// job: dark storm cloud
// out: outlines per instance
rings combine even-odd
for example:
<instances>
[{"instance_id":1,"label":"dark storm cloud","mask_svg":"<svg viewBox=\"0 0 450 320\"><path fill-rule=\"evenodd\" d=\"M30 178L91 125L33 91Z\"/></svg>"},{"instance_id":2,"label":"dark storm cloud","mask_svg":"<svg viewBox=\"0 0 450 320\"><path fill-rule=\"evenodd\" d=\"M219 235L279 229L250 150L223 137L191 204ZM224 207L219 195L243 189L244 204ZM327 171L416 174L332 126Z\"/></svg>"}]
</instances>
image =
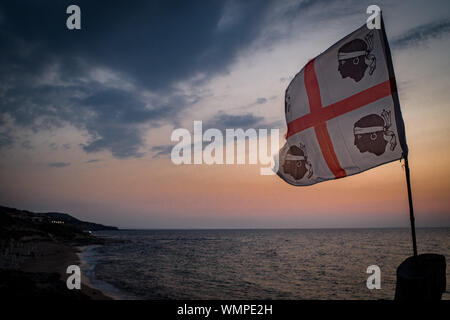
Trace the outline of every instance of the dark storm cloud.
<instances>
[{"instance_id":1,"label":"dark storm cloud","mask_svg":"<svg viewBox=\"0 0 450 320\"><path fill-rule=\"evenodd\" d=\"M166 124L178 124L183 112L203 97L193 89L189 94L175 89L178 82L190 80L192 84L200 85L215 75L224 73L240 52L249 46L264 33L265 43L272 44L287 35L285 31L263 33L269 28L268 21L289 25L309 9L321 8L333 1L295 1L278 11L278 2L253 0L241 1L205 1L201 0L179 1L75 1L81 8L81 30L69 31L66 27L66 9L73 1L19 1L0 3L0 108L0 117L7 114L19 128L27 127L35 132L70 125L89 134L89 140L81 146L85 152L90 153L107 150L117 158L139 157L144 154L144 134L149 127L156 127ZM219 114L217 119L211 119L213 127L243 127L270 127L262 118L251 114L238 116ZM92 70L110 70L118 77L114 86L92 77ZM10 132L1 132L0 147L12 145L15 141ZM261 97L256 100L256 105L265 103L270 99ZM142 91L151 92L152 98L141 95ZM341 10L346 14L349 5Z\"/></svg>"},{"instance_id":2,"label":"dark storm cloud","mask_svg":"<svg viewBox=\"0 0 450 320\"><path fill-rule=\"evenodd\" d=\"M165 1L76 1L81 8L82 20L82 30L68 31L64 23L67 17L64 10L74 1L47 1L41 2L17 1L1 4L3 37L18 46L38 46L41 52L35 55L43 60L23 61L17 55L15 48L6 53L12 59L38 72L42 64L54 58L63 59L66 77L84 72L78 69L77 58L83 58L91 64L109 67L128 74L145 87L151 89L165 89L175 81L185 79L199 72L215 73L221 71L235 57L236 51L247 45L258 34L264 13L270 3L269 1L246 1L238 4L240 19L233 19L231 24L224 30L217 28L224 12L226 1Z\"/></svg>"},{"instance_id":3,"label":"dark storm cloud","mask_svg":"<svg viewBox=\"0 0 450 320\"><path fill-rule=\"evenodd\" d=\"M50 163L49 166L55 168L59 168L66 167L70 165L70 163L64 162L52 162L54 163Z\"/></svg>"},{"instance_id":4,"label":"dark storm cloud","mask_svg":"<svg viewBox=\"0 0 450 320\"><path fill-rule=\"evenodd\" d=\"M450 19L446 19L435 22L418 26L407 32L395 38L391 41L393 48L400 49L419 45L430 39L438 38L450 32Z\"/></svg>"},{"instance_id":5,"label":"dark storm cloud","mask_svg":"<svg viewBox=\"0 0 450 320\"><path fill-rule=\"evenodd\" d=\"M201 75L200 81L226 70L239 51L249 45L258 34L270 1L254 1L236 2L231 11L226 9L230 3L226 1L166 1L76 1L81 9L81 30L69 31L65 25L67 16L66 9L74 1L12 1L0 4L0 44L0 115L9 115L17 126L30 128L36 132L70 124L81 130L87 130L92 139L82 147L87 153L108 150L116 157L122 158L142 156L143 134L145 125L156 126L177 121L180 113L202 97L180 93L172 87L175 83ZM95 68L112 70L128 81L136 90L130 90L119 86L114 88L89 78L89 74ZM136 93L142 90L150 91L160 98L149 101ZM9 133L1 133L0 146L11 145L13 140ZM42 81L55 65L56 79Z\"/></svg>"}]
</instances>

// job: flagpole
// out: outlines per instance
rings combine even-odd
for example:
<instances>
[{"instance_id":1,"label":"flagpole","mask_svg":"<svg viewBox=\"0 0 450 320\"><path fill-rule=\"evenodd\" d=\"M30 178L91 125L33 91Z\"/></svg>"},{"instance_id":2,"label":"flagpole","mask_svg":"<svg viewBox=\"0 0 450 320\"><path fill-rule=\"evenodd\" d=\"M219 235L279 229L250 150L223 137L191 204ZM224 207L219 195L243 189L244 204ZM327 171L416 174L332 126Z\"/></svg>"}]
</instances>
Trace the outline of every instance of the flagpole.
<instances>
[{"instance_id":1,"label":"flagpole","mask_svg":"<svg viewBox=\"0 0 450 320\"><path fill-rule=\"evenodd\" d=\"M417 257L417 246L416 242L415 223L414 212L413 207L412 196L410 178L410 172L408 160L408 156L406 155L404 159L405 159L405 170L407 186L408 194L409 205L410 215L411 230L413 246L414 257Z\"/></svg>"},{"instance_id":2,"label":"flagpole","mask_svg":"<svg viewBox=\"0 0 450 320\"><path fill-rule=\"evenodd\" d=\"M404 157L405 161L405 170L407 186L410 215L411 231L412 236L413 248L414 257L417 257L417 249L415 227L415 222L413 206L412 197L410 178L410 172L408 160L408 148L406 144L406 140L405 135L403 122L400 122L400 126L397 122L397 128L399 132L404 137L400 141L402 145L402 150L407 153ZM390 79L391 81L391 85L394 91L392 95L394 103L394 108L396 111L396 121L398 116L402 120L400 109L400 103L398 97L396 88L397 88L391 53L388 42L383 18L382 13L380 12L382 31L383 36L385 45L385 52L388 65Z\"/></svg>"}]
</instances>

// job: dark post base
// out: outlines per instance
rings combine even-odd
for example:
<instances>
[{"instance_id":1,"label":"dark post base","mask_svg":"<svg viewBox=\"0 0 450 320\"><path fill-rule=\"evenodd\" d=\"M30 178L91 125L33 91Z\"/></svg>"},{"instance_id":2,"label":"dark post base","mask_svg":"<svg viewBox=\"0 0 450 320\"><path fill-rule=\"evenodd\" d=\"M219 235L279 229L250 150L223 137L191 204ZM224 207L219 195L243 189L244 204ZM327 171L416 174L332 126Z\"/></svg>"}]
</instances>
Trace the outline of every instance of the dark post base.
<instances>
[{"instance_id":1,"label":"dark post base","mask_svg":"<svg viewBox=\"0 0 450 320\"><path fill-rule=\"evenodd\" d=\"M440 300L444 291L446 290L446 263L444 255L432 254L421 254L416 257L412 256L403 261L397 269L397 280L395 296L395 300Z\"/></svg>"}]
</instances>

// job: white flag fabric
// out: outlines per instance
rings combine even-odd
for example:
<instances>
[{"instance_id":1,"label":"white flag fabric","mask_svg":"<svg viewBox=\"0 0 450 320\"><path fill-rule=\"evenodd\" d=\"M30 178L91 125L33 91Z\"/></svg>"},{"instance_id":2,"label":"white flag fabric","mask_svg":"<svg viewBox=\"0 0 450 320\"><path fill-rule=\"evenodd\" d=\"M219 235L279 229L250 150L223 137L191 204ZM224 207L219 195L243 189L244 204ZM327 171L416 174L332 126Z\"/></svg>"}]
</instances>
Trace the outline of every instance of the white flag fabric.
<instances>
[{"instance_id":1,"label":"white flag fabric","mask_svg":"<svg viewBox=\"0 0 450 320\"><path fill-rule=\"evenodd\" d=\"M327 180L340 178L359 173L374 167L406 157L408 151L403 121L398 98L390 51L383 23L382 28L369 30L365 25L344 38L318 56L307 63L291 82L286 90L285 99L285 111L288 130L286 137L286 144L281 148L278 158L279 163L277 174L288 183L298 186L310 185Z\"/></svg>"}]
</instances>

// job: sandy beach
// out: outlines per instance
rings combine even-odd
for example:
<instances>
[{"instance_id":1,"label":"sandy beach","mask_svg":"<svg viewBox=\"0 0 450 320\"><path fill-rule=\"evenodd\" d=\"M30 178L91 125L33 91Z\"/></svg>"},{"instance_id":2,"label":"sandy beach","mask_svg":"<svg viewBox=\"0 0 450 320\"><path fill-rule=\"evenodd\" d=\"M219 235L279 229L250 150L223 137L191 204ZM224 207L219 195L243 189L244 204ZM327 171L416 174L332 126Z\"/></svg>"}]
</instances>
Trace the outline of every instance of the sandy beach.
<instances>
[{"instance_id":1,"label":"sandy beach","mask_svg":"<svg viewBox=\"0 0 450 320\"><path fill-rule=\"evenodd\" d=\"M68 276L66 272L68 265L80 265L80 261L78 253L80 249L66 244L46 242L40 242L36 244L36 253L35 257L25 261L20 270L25 272L40 273L57 273L64 284ZM90 299L97 300L109 300L113 298L106 295L99 290L92 287L92 285L87 278L82 275L81 280L82 278L81 293L87 295Z\"/></svg>"},{"instance_id":2,"label":"sandy beach","mask_svg":"<svg viewBox=\"0 0 450 320\"><path fill-rule=\"evenodd\" d=\"M45 219L33 220L36 214L7 207L0 207L0 296L9 298L28 297L73 299L90 300L88 299L102 300L113 299L91 285L88 279L81 274L81 290L67 288L66 281L69 276L66 272L69 265L74 265L80 266L81 262L78 254L81 246L104 244L104 241L81 229L73 224L54 224ZM101 225L90 225L89 226L97 227ZM84 224L87 222L78 222Z\"/></svg>"}]
</instances>

